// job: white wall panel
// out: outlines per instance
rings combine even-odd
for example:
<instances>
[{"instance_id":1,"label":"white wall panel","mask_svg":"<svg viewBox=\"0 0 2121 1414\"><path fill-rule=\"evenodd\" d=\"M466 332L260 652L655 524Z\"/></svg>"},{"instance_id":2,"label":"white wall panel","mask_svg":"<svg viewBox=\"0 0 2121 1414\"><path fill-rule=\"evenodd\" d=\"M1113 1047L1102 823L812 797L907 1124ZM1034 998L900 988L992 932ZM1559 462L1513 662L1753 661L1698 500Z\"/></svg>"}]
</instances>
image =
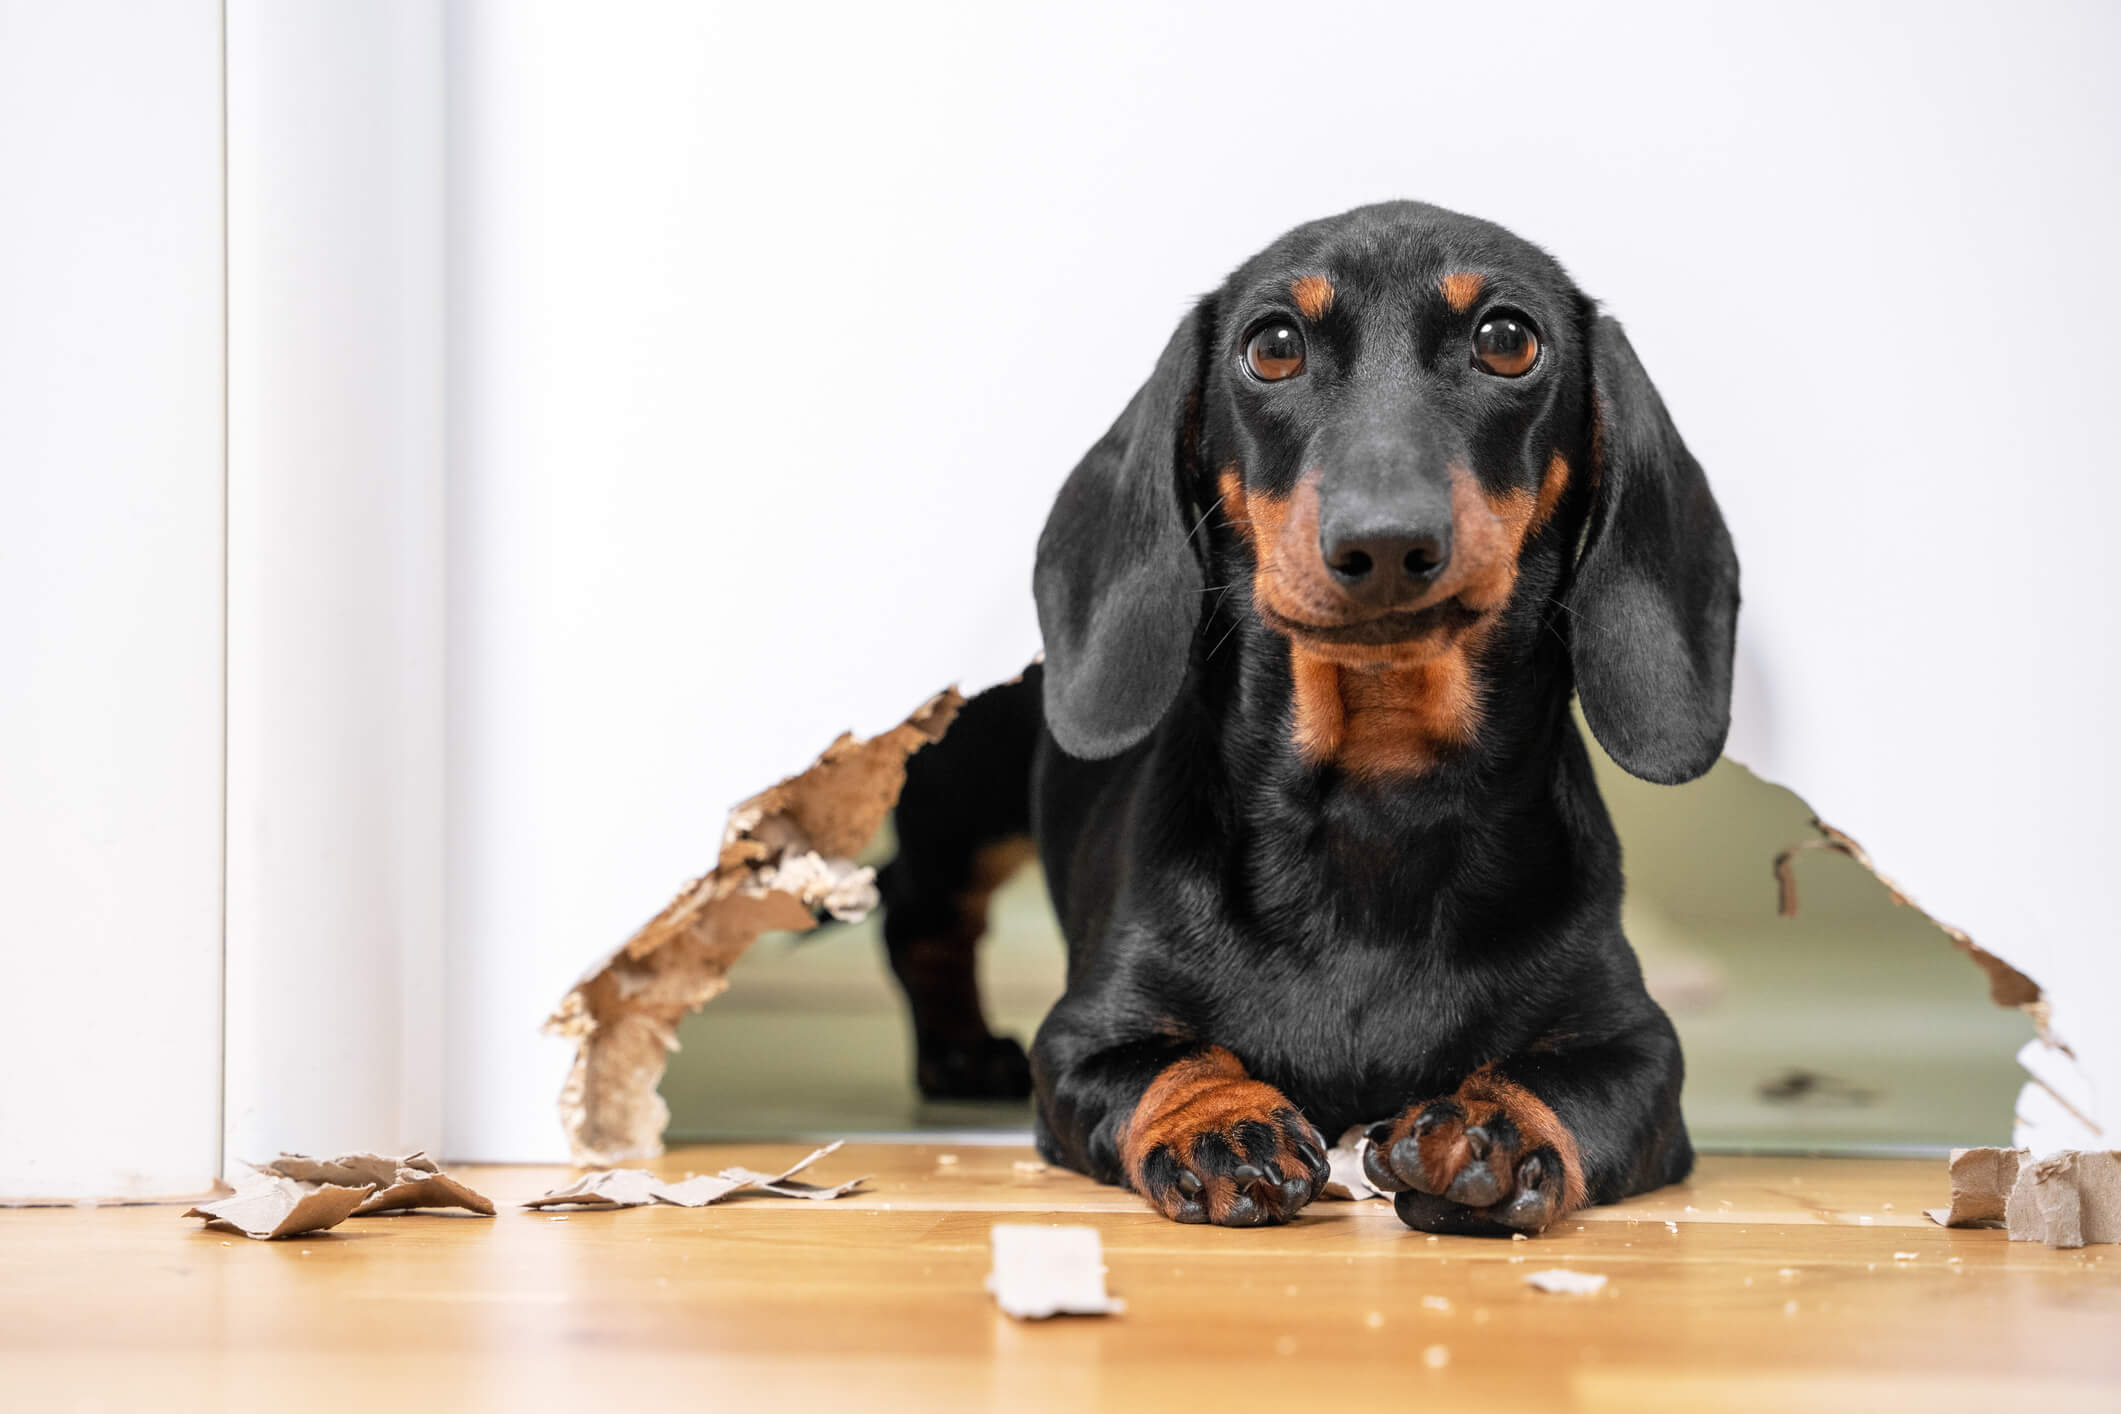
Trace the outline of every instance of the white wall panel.
<instances>
[{"instance_id":1,"label":"white wall panel","mask_svg":"<svg viewBox=\"0 0 2121 1414\"><path fill-rule=\"evenodd\" d=\"M229 502L228 1154L232 1161L294 1150L439 1148L441 1115L443 498L441 8L432 0L346 5L317 0L229 0Z\"/></svg>"},{"instance_id":2,"label":"white wall panel","mask_svg":"<svg viewBox=\"0 0 2121 1414\"><path fill-rule=\"evenodd\" d=\"M0 1195L131 1196L199 1192L217 1173L221 1061L223 475L221 22L217 0L49 4L0 1L0 395L0 898Z\"/></svg>"}]
</instances>

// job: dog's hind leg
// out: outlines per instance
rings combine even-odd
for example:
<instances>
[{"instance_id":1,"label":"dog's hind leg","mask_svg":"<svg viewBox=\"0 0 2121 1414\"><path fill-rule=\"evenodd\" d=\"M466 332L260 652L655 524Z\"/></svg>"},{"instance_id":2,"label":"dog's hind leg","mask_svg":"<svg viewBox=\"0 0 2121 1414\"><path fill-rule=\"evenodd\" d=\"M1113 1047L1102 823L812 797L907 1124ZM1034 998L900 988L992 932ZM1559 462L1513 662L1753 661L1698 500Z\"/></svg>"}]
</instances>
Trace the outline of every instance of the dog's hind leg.
<instances>
[{"instance_id":1,"label":"dog's hind leg","mask_svg":"<svg viewBox=\"0 0 2121 1414\"><path fill-rule=\"evenodd\" d=\"M989 896L1033 851L1029 835L1030 776L1041 722L1038 675L1034 669L1023 679L985 692L964 705L945 737L909 758L906 781L894 814L899 854L880 874L886 944L891 965L908 999L915 1035L917 1084L928 1098L1022 1098L1031 1092L1029 1065L1022 1045L988 1030L975 969L977 944L986 930Z\"/></svg>"}]
</instances>

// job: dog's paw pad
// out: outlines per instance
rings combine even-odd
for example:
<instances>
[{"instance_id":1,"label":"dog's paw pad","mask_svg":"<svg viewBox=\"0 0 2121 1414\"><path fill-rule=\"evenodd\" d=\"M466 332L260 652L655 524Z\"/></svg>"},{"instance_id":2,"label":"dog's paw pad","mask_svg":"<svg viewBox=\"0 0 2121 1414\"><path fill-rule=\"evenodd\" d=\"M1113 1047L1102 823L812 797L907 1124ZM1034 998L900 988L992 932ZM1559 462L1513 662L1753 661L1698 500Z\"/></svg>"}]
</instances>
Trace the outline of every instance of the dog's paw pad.
<instances>
[{"instance_id":1,"label":"dog's paw pad","mask_svg":"<svg viewBox=\"0 0 2121 1414\"><path fill-rule=\"evenodd\" d=\"M1137 1166L1137 1188L1168 1217L1181 1222L1243 1227L1285 1222L1322 1192L1328 1170L1325 1144L1319 1132L1273 1088L1245 1080L1224 1088L1256 1090L1259 1096L1216 1093L1213 1104L1189 1104L1184 1111L1163 1118Z\"/></svg>"},{"instance_id":2,"label":"dog's paw pad","mask_svg":"<svg viewBox=\"0 0 2121 1414\"><path fill-rule=\"evenodd\" d=\"M1550 1110L1528 1097L1464 1092L1412 1106L1395 1119L1370 1126L1364 1158L1365 1178L1379 1190L1395 1194L1395 1209L1407 1224L1429 1232L1491 1235L1541 1232L1563 1213L1582 1205L1581 1181L1548 1132L1557 1131L1567 1140Z\"/></svg>"}]
</instances>

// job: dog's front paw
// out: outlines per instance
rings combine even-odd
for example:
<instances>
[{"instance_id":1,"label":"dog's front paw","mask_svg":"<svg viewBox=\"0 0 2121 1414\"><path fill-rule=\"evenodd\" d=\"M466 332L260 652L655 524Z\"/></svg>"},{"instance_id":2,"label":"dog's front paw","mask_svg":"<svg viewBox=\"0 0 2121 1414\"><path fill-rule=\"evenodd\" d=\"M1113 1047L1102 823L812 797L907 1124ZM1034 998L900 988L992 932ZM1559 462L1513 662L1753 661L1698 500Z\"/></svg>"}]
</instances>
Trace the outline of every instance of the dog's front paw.
<instances>
[{"instance_id":1,"label":"dog's front paw","mask_svg":"<svg viewBox=\"0 0 2121 1414\"><path fill-rule=\"evenodd\" d=\"M1364 1161L1365 1176L1373 1186L1395 1195L1395 1211L1408 1226L1427 1232L1475 1235L1535 1234L1585 1202L1584 1184L1575 1140L1549 1107L1525 1090L1483 1069L1451 1096L1412 1105L1396 1118L1370 1127Z\"/></svg>"},{"instance_id":2,"label":"dog's front paw","mask_svg":"<svg viewBox=\"0 0 2121 1414\"><path fill-rule=\"evenodd\" d=\"M1131 1185L1177 1222L1254 1226L1285 1222L1322 1191L1328 1171L1324 1138L1277 1088L1249 1079L1232 1054L1213 1047L1207 1053L1169 1066L1149 1088L1130 1120L1123 1150Z\"/></svg>"}]
</instances>

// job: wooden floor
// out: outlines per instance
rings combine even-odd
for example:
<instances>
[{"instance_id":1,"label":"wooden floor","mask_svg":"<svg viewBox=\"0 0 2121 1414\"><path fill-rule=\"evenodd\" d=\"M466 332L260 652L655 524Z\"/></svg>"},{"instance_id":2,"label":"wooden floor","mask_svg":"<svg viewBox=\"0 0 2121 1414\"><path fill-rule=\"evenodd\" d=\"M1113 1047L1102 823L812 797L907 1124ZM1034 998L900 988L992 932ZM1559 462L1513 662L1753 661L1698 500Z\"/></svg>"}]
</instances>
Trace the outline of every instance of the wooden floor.
<instances>
[{"instance_id":1,"label":"wooden floor","mask_svg":"<svg viewBox=\"0 0 2121 1414\"><path fill-rule=\"evenodd\" d=\"M876 1176L867 1192L833 1203L741 1199L719 1207L540 1215L506 1206L565 1180L565 1169L460 1170L504 1206L499 1219L427 1215L353 1220L331 1233L269 1244L210 1233L172 1207L0 1210L0 1408L494 1410L684 1407L764 1410L1238 1408L1290 1405L1509 1410L2121 1409L2121 1246L2060 1253L1988 1232L1946 1232L1920 1214L1945 1198L1942 1161L1704 1159L1693 1184L1568 1222L1530 1243L1430 1238L1404 1230L1384 1203L1320 1203L1287 1228L1231 1231L1170 1225L1124 1194L1057 1171L1024 1173L1025 1149L869 1146L846 1148L805 1177ZM998 1314L982 1286L995 1221L1079 1221L1099 1228L1122 1316L1017 1324ZM729 1146L678 1151L660 1165L670 1175L795 1157L796 1146ZM1595 1297L1544 1296L1524 1283L1526 1273L1557 1265L1610 1277Z\"/></svg>"}]
</instances>

